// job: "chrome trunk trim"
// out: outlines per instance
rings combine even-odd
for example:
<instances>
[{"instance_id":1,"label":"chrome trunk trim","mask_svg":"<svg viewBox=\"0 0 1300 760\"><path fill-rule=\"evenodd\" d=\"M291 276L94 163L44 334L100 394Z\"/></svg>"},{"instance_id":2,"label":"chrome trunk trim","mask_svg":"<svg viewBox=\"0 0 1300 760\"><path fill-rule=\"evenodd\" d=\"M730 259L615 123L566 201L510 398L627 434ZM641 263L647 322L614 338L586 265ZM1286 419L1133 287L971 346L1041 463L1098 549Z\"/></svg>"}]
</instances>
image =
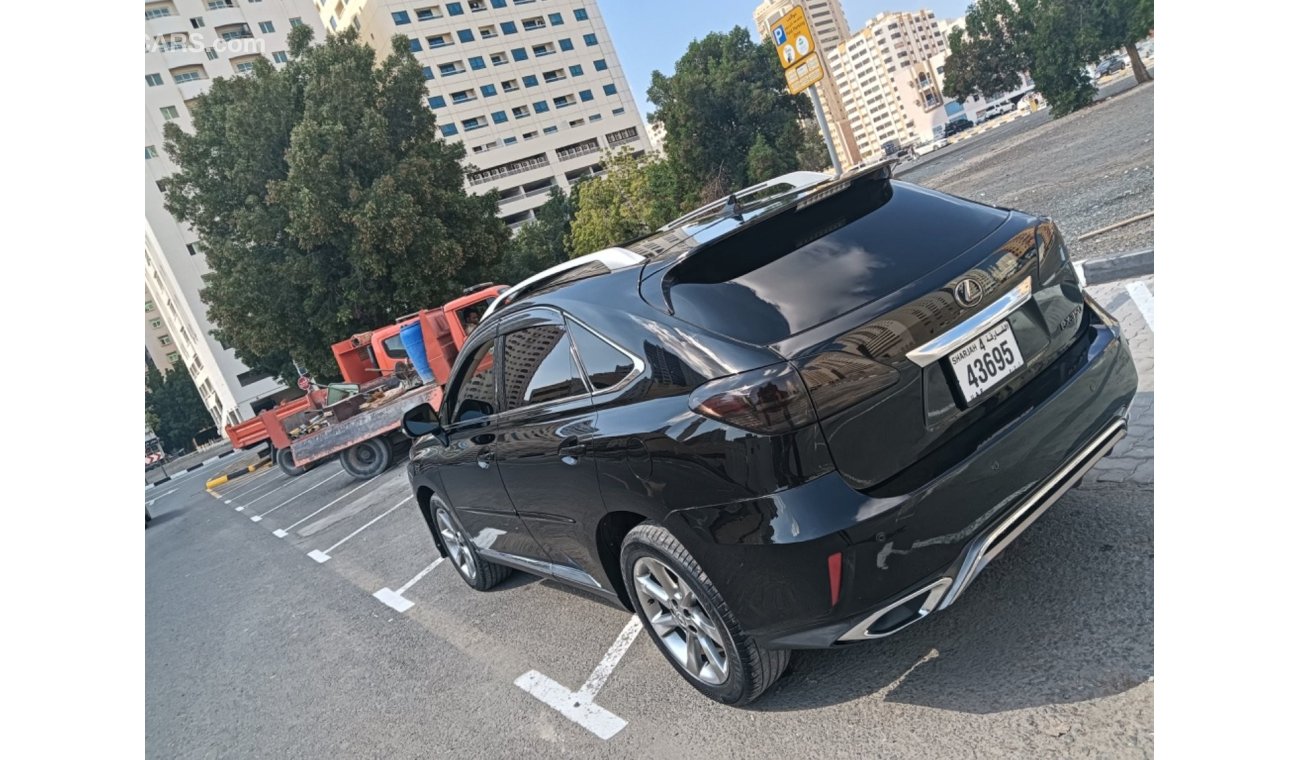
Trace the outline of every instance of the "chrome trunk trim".
<instances>
[{"instance_id":1,"label":"chrome trunk trim","mask_svg":"<svg viewBox=\"0 0 1300 760\"><path fill-rule=\"evenodd\" d=\"M1032 277L1026 277L1022 282L981 310L944 333L924 344L907 352L906 357L919 366L925 367L950 354L972 340L1019 308L1028 301L1032 294Z\"/></svg>"}]
</instances>

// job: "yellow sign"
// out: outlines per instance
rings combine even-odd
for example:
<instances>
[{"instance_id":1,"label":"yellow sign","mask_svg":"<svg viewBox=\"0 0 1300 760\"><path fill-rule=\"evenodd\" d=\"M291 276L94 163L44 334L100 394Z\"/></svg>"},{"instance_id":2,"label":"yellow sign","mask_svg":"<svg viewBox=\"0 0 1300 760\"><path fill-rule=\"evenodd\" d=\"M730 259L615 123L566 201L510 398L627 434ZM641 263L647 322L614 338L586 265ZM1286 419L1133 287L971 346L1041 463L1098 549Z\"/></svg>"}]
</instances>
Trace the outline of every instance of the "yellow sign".
<instances>
[{"instance_id":1,"label":"yellow sign","mask_svg":"<svg viewBox=\"0 0 1300 760\"><path fill-rule=\"evenodd\" d=\"M819 54L815 54L806 57L804 61L793 67L787 68L785 72L789 94L796 95L823 79L824 73Z\"/></svg>"},{"instance_id":2,"label":"yellow sign","mask_svg":"<svg viewBox=\"0 0 1300 760\"><path fill-rule=\"evenodd\" d=\"M770 27L771 36L783 66L789 75L789 70L796 67L815 52L815 43L802 7L797 5Z\"/></svg>"}]
</instances>

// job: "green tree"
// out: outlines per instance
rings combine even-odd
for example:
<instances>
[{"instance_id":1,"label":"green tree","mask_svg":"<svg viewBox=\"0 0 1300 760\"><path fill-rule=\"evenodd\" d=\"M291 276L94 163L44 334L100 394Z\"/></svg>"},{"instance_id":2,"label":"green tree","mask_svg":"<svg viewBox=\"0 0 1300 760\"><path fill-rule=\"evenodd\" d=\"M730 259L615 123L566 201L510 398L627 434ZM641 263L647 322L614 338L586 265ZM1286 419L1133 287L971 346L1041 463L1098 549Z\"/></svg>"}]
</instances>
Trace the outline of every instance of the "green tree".
<instances>
[{"instance_id":1,"label":"green tree","mask_svg":"<svg viewBox=\"0 0 1300 760\"><path fill-rule=\"evenodd\" d=\"M755 43L743 27L737 26L728 33L714 32L692 42L670 76L654 71L647 97L656 108L650 120L664 124L664 152L678 173L679 187L687 204L713 200L721 194L800 168L799 156L806 147L807 134L799 122L812 117L812 105L807 95L789 96L777 55L771 45ZM750 157L761 137L768 147L758 149L762 157L754 167L770 174L752 175Z\"/></svg>"},{"instance_id":2,"label":"green tree","mask_svg":"<svg viewBox=\"0 0 1300 760\"><path fill-rule=\"evenodd\" d=\"M1136 42L1148 35L1154 26L1153 0L1018 0L978 0L968 8L964 29L955 29L949 36L950 53L945 62L945 95L959 100L974 96L992 96L1018 87L1020 72L1029 72L1037 88L1052 106L1054 116L1060 116L1091 104L1097 92L1084 67L1119 47L1127 48L1138 82L1151 79L1136 50Z\"/></svg>"},{"instance_id":3,"label":"green tree","mask_svg":"<svg viewBox=\"0 0 1300 760\"><path fill-rule=\"evenodd\" d=\"M301 25L290 32L290 62L278 69L259 58L250 75L216 80L193 108L193 134L167 124L167 151L179 170L164 183L168 209L196 228L210 269L202 294L217 337L249 365L292 378L292 356L320 379L337 376L329 345L347 336L390 323L395 317L454 298L466 286L492 278L510 235L497 217L496 195L472 196L464 192L463 146L440 139L432 112L424 105L425 80L404 36L393 37L393 53L382 60L349 29L311 47L311 28Z\"/></svg>"},{"instance_id":4,"label":"green tree","mask_svg":"<svg viewBox=\"0 0 1300 760\"><path fill-rule=\"evenodd\" d=\"M145 381L146 387L145 404L146 422L160 440L165 451L173 453L190 448L193 440L205 433L211 434L216 427L203 402L192 379L178 361L166 375L150 363L146 368Z\"/></svg>"},{"instance_id":5,"label":"green tree","mask_svg":"<svg viewBox=\"0 0 1300 760\"><path fill-rule=\"evenodd\" d=\"M523 225L514 236L503 259L500 271L502 281L516 283L538 272L567 260L570 256L566 242L572 226L574 208L570 198L560 188L552 188L548 201L536 209L534 220Z\"/></svg>"},{"instance_id":6,"label":"green tree","mask_svg":"<svg viewBox=\"0 0 1300 760\"><path fill-rule=\"evenodd\" d=\"M667 160L645 156L635 156L630 149L624 148L614 153L606 153L603 159L604 175L587 179L575 187L575 214L567 246L572 256L582 255L645 235L672 220L681 210L678 178L674 167Z\"/></svg>"}]
</instances>

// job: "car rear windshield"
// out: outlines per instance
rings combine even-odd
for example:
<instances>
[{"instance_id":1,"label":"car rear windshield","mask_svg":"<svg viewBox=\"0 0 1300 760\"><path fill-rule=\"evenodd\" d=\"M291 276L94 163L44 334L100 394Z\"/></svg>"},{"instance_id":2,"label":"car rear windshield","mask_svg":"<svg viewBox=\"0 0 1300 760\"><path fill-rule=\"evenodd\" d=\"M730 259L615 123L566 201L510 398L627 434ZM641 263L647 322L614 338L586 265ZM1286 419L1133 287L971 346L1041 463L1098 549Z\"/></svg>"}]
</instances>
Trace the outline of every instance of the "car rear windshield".
<instances>
[{"instance_id":1,"label":"car rear windshield","mask_svg":"<svg viewBox=\"0 0 1300 760\"><path fill-rule=\"evenodd\" d=\"M771 344L864 306L907 285L954 258L994 231L1007 217L1007 212L887 179L855 182L840 192L803 209L793 207L693 253L664 276L668 304L679 319L754 344Z\"/></svg>"}]
</instances>

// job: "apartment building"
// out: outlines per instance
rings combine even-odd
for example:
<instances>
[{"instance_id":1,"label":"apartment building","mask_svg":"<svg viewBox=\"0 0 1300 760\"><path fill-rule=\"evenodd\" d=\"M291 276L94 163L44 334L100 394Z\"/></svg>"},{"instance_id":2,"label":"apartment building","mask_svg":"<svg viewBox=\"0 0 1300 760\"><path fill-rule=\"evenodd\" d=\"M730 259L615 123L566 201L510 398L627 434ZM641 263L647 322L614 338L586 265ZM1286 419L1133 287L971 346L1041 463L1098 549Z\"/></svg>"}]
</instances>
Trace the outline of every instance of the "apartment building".
<instances>
[{"instance_id":1,"label":"apartment building","mask_svg":"<svg viewBox=\"0 0 1300 760\"><path fill-rule=\"evenodd\" d=\"M650 140L595 0L463 0L435 3L424 0L317 0L321 22L331 31L355 27L364 41L385 53L392 35L404 34L424 71L428 105L436 116L444 139L463 142L473 169L466 178L468 192L500 191L499 215L514 229L527 222L555 187L567 191L575 180L601 172L601 151L626 147L639 154L650 148Z\"/></svg>"},{"instance_id":2,"label":"apartment building","mask_svg":"<svg viewBox=\"0 0 1300 760\"><path fill-rule=\"evenodd\" d=\"M286 389L277 379L248 369L231 350L215 339L199 294L208 267L193 231L166 211L158 182L176 170L164 152L163 126L170 121L190 129L190 104L210 86L211 79L238 75L251 70L253 59L263 56L278 66L288 61L287 34L294 25L309 24L323 39L323 29L312 0L152 0L144 3L146 40L145 63L145 205L146 349L159 367L170 367L173 354L188 370L218 428L248 419L261 409L271 406ZM151 337L160 345L150 347Z\"/></svg>"},{"instance_id":3,"label":"apartment building","mask_svg":"<svg viewBox=\"0 0 1300 760\"><path fill-rule=\"evenodd\" d=\"M823 60L842 42L850 36L850 28L839 0L765 0L754 10L753 17L761 41L769 41L771 27L783 16L797 5L802 6ZM848 106L828 72L816 89L830 128L833 146L842 166L847 167L860 162L862 158L857 142L853 137Z\"/></svg>"},{"instance_id":4,"label":"apartment building","mask_svg":"<svg viewBox=\"0 0 1300 760\"><path fill-rule=\"evenodd\" d=\"M933 12L923 9L917 11L880 13L866 23L863 29L850 36L827 56L831 76L848 112L852 137L864 158L878 157L910 144L928 141L941 132L949 117L935 65L941 66L947 52L947 41Z\"/></svg>"},{"instance_id":5,"label":"apartment building","mask_svg":"<svg viewBox=\"0 0 1300 760\"><path fill-rule=\"evenodd\" d=\"M166 372L172 369L173 363L180 360L180 355L170 334L170 328L166 325L158 305L158 300L146 283L145 312L145 333L146 355L160 371Z\"/></svg>"}]
</instances>

